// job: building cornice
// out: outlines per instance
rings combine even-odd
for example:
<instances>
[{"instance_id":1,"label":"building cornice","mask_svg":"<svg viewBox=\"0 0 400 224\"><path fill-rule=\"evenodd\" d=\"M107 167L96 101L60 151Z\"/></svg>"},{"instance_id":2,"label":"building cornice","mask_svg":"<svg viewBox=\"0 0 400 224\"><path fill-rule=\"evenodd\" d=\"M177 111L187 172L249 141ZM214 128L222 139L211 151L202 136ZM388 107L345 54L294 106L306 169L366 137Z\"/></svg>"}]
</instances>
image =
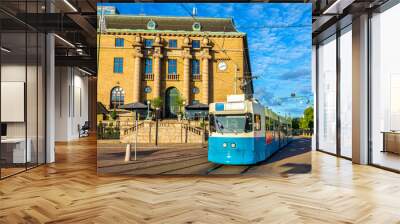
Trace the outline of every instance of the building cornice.
<instances>
[{"instance_id":1,"label":"building cornice","mask_svg":"<svg viewBox=\"0 0 400 224\"><path fill-rule=\"evenodd\" d=\"M98 36L99 34L108 35L142 35L146 34L155 35L157 34L165 36L180 36L201 37L206 37L204 36L211 37L242 37L246 36L246 34L241 32L208 32L210 31L205 32L191 31L193 32L188 31L184 31L164 30L140 30L134 29L136 30L128 29L107 29L107 31L105 32L100 32L98 29Z\"/></svg>"}]
</instances>

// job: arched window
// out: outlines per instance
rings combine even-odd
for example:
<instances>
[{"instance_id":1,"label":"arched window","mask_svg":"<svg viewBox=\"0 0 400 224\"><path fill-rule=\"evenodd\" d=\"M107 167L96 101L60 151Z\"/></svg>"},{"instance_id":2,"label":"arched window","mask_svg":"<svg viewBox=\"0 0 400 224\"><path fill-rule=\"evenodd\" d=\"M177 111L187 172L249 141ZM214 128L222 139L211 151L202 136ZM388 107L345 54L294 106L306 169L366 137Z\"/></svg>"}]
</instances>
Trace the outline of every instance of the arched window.
<instances>
[{"instance_id":1,"label":"arched window","mask_svg":"<svg viewBox=\"0 0 400 224\"><path fill-rule=\"evenodd\" d=\"M121 87L117 86L118 87L114 87L111 91L110 106L112 108L118 108L118 106L123 105L124 105L124 95L125 95L124 91Z\"/></svg>"}]
</instances>

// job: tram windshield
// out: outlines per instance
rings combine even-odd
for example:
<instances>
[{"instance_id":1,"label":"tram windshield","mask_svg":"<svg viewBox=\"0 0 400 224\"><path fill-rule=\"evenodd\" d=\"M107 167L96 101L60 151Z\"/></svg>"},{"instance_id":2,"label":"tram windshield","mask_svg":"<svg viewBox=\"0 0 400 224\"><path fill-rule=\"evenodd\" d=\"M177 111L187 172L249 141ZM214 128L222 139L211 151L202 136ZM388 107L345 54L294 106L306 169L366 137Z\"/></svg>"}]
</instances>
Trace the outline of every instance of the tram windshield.
<instances>
[{"instance_id":1,"label":"tram windshield","mask_svg":"<svg viewBox=\"0 0 400 224\"><path fill-rule=\"evenodd\" d=\"M251 114L245 114L241 115L211 115L210 118L210 124L211 130L212 132L227 133L239 133L248 132L252 131L252 118Z\"/></svg>"}]
</instances>

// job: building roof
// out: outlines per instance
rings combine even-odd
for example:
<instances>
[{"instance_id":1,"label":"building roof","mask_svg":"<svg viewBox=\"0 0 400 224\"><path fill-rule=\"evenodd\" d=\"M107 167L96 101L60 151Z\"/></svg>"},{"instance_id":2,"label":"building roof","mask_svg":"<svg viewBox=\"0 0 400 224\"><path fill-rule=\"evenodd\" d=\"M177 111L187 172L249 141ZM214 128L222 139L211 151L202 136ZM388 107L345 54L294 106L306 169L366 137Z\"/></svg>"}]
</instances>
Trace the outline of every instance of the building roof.
<instances>
[{"instance_id":1,"label":"building roof","mask_svg":"<svg viewBox=\"0 0 400 224\"><path fill-rule=\"evenodd\" d=\"M179 17L157 16L146 16L124 15L105 15L106 25L107 29L135 30L147 30L147 23L152 20L157 24L155 30L160 31L166 30L173 31L179 31L202 32L238 32L235 27L232 18L226 18L192 17ZM199 22L201 25L201 31L194 31L192 25L193 27L194 22Z\"/></svg>"}]
</instances>

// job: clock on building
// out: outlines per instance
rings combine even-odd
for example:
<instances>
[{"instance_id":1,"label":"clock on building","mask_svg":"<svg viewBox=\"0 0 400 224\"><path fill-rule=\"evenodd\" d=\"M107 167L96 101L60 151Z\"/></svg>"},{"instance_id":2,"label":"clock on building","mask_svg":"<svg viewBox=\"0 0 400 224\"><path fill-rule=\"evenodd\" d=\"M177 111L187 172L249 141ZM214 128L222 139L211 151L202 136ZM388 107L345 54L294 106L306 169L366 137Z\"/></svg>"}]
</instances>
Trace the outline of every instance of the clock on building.
<instances>
[{"instance_id":1,"label":"clock on building","mask_svg":"<svg viewBox=\"0 0 400 224\"><path fill-rule=\"evenodd\" d=\"M227 65L225 61L220 61L218 64L218 70L221 71L226 71L227 67Z\"/></svg>"}]
</instances>

